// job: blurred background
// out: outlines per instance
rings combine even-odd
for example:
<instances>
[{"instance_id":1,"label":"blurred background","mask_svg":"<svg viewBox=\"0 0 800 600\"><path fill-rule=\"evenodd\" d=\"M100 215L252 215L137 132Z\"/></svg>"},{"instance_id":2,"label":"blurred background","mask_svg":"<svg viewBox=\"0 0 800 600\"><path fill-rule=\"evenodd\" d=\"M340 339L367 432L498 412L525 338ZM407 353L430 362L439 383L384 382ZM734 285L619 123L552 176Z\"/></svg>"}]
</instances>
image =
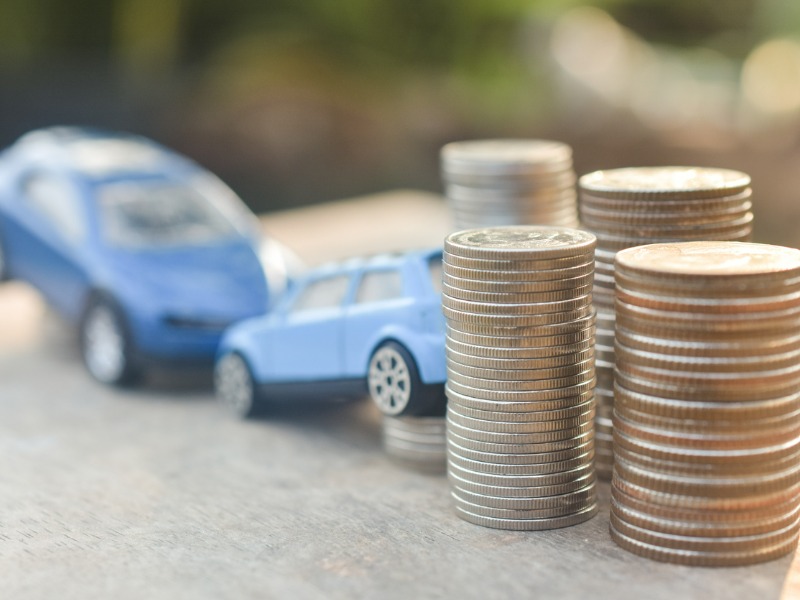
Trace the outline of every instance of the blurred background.
<instances>
[{"instance_id":1,"label":"blurred background","mask_svg":"<svg viewBox=\"0 0 800 600\"><path fill-rule=\"evenodd\" d=\"M0 146L5 146L29 129L55 124L93 125L147 135L193 158L225 179L259 213L399 187L439 191L438 149L449 140L488 137L547 137L572 144L578 174L605 167L684 164L738 168L753 175L757 240L800 246L800 3L792 0L609 0L590 3L559 0L302 0L0 0Z\"/></svg>"}]
</instances>

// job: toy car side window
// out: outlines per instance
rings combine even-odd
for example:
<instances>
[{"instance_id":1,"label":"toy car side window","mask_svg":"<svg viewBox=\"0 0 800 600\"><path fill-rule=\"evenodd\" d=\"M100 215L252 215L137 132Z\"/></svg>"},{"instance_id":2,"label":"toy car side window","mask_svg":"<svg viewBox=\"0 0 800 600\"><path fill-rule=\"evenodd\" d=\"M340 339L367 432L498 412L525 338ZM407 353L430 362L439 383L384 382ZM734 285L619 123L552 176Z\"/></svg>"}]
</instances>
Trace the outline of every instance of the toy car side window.
<instances>
[{"instance_id":1,"label":"toy car side window","mask_svg":"<svg viewBox=\"0 0 800 600\"><path fill-rule=\"evenodd\" d=\"M365 272L360 281L356 295L355 303L360 304L380 302L399 298L403 296L403 284L401 275L399 271L395 269L389 270L378 270Z\"/></svg>"},{"instance_id":2,"label":"toy car side window","mask_svg":"<svg viewBox=\"0 0 800 600\"><path fill-rule=\"evenodd\" d=\"M288 311L292 313L304 311L335 307L341 305L348 290L351 277L350 275L337 275L319 279L308 284L306 288L301 291Z\"/></svg>"},{"instance_id":3,"label":"toy car side window","mask_svg":"<svg viewBox=\"0 0 800 600\"><path fill-rule=\"evenodd\" d=\"M65 179L50 174L40 173L35 173L28 176L23 183L23 193L32 208L49 221L54 228L70 241L76 241L84 237L86 224L81 213L81 202L77 192L72 183Z\"/></svg>"},{"instance_id":4,"label":"toy car side window","mask_svg":"<svg viewBox=\"0 0 800 600\"><path fill-rule=\"evenodd\" d=\"M438 294L442 294L442 283L443 273L442 256L432 256L428 262L428 268L433 289Z\"/></svg>"}]
</instances>

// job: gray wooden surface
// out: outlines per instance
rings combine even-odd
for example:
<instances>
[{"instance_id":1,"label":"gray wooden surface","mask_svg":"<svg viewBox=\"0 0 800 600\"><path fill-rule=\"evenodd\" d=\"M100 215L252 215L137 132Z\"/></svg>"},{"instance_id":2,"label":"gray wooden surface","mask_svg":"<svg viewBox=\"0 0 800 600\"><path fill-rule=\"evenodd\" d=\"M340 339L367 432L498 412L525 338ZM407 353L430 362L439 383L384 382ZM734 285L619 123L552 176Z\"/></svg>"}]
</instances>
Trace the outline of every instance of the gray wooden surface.
<instances>
[{"instance_id":1,"label":"gray wooden surface","mask_svg":"<svg viewBox=\"0 0 800 600\"><path fill-rule=\"evenodd\" d=\"M73 332L42 306L36 295L20 284L0 285L0 598L119 599L374 598L759 598L779 598L792 557L753 567L730 569L694 569L641 560L617 547L608 537L608 487L601 484L602 509L594 520L572 528L538 533L512 533L482 528L461 521L451 513L446 478L416 474L392 463L380 449L378 415L368 403L309 405L278 410L261 421L240 422L228 417L215 405L206 374L156 375L145 388L123 392L92 383L78 362ZM360 234L364 251L434 242L447 227L443 206L431 198L402 194L340 205L347 219L338 219L336 206L285 213L266 220L267 227L312 262L357 249ZM386 236L370 234L383 214L387 219Z\"/></svg>"}]
</instances>

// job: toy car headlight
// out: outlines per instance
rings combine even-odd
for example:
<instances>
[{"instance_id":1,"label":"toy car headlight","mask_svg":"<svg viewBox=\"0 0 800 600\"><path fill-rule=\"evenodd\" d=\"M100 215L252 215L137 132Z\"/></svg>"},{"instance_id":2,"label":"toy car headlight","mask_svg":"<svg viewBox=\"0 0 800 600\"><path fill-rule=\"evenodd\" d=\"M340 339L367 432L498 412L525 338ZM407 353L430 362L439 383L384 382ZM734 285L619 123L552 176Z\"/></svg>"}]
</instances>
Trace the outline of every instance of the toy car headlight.
<instances>
[{"instance_id":1,"label":"toy car headlight","mask_svg":"<svg viewBox=\"0 0 800 600\"><path fill-rule=\"evenodd\" d=\"M269 296L269 304L272 305L275 301L288 286L290 281L304 269L302 262L296 254L281 243L269 238L264 238L261 243L259 250L259 258L267 281Z\"/></svg>"}]
</instances>

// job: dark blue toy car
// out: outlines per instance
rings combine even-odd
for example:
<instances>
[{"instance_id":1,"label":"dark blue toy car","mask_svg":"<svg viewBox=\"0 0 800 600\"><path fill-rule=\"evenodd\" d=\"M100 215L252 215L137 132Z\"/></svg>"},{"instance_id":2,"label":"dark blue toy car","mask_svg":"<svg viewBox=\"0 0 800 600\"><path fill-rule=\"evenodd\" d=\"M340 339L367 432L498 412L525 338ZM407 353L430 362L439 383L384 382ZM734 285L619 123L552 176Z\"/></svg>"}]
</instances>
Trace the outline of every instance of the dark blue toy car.
<instances>
[{"instance_id":1,"label":"dark blue toy car","mask_svg":"<svg viewBox=\"0 0 800 600\"><path fill-rule=\"evenodd\" d=\"M304 397L336 398L369 394L383 413L390 415L443 415L445 407L444 384L446 378L444 320L441 310L441 283L442 251L438 250L355 260L314 270L295 282L270 313L233 326L223 337L215 370L215 385L219 400L230 410L243 417L257 414L269 400L283 401Z\"/></svg>"},{"instance_id":2,"label":"dark blue toy car","mask_svg":"<svg viewBox=\"0 0 800 600\"><path fill-rule=\"evenodd\" d=\"M153 361L160 363L212 363L222 331L233 322L266 312L269 296L283 289L292 258L277 242L262 239L257 219L225 184L194 163L144 138L75 128L53 128L30 132L0 155L0 278L17 278L31 283L57 311L79 326L82 355L90 373L101 382L119 384L131 382Z\"/></svg>"}]
</instances>

